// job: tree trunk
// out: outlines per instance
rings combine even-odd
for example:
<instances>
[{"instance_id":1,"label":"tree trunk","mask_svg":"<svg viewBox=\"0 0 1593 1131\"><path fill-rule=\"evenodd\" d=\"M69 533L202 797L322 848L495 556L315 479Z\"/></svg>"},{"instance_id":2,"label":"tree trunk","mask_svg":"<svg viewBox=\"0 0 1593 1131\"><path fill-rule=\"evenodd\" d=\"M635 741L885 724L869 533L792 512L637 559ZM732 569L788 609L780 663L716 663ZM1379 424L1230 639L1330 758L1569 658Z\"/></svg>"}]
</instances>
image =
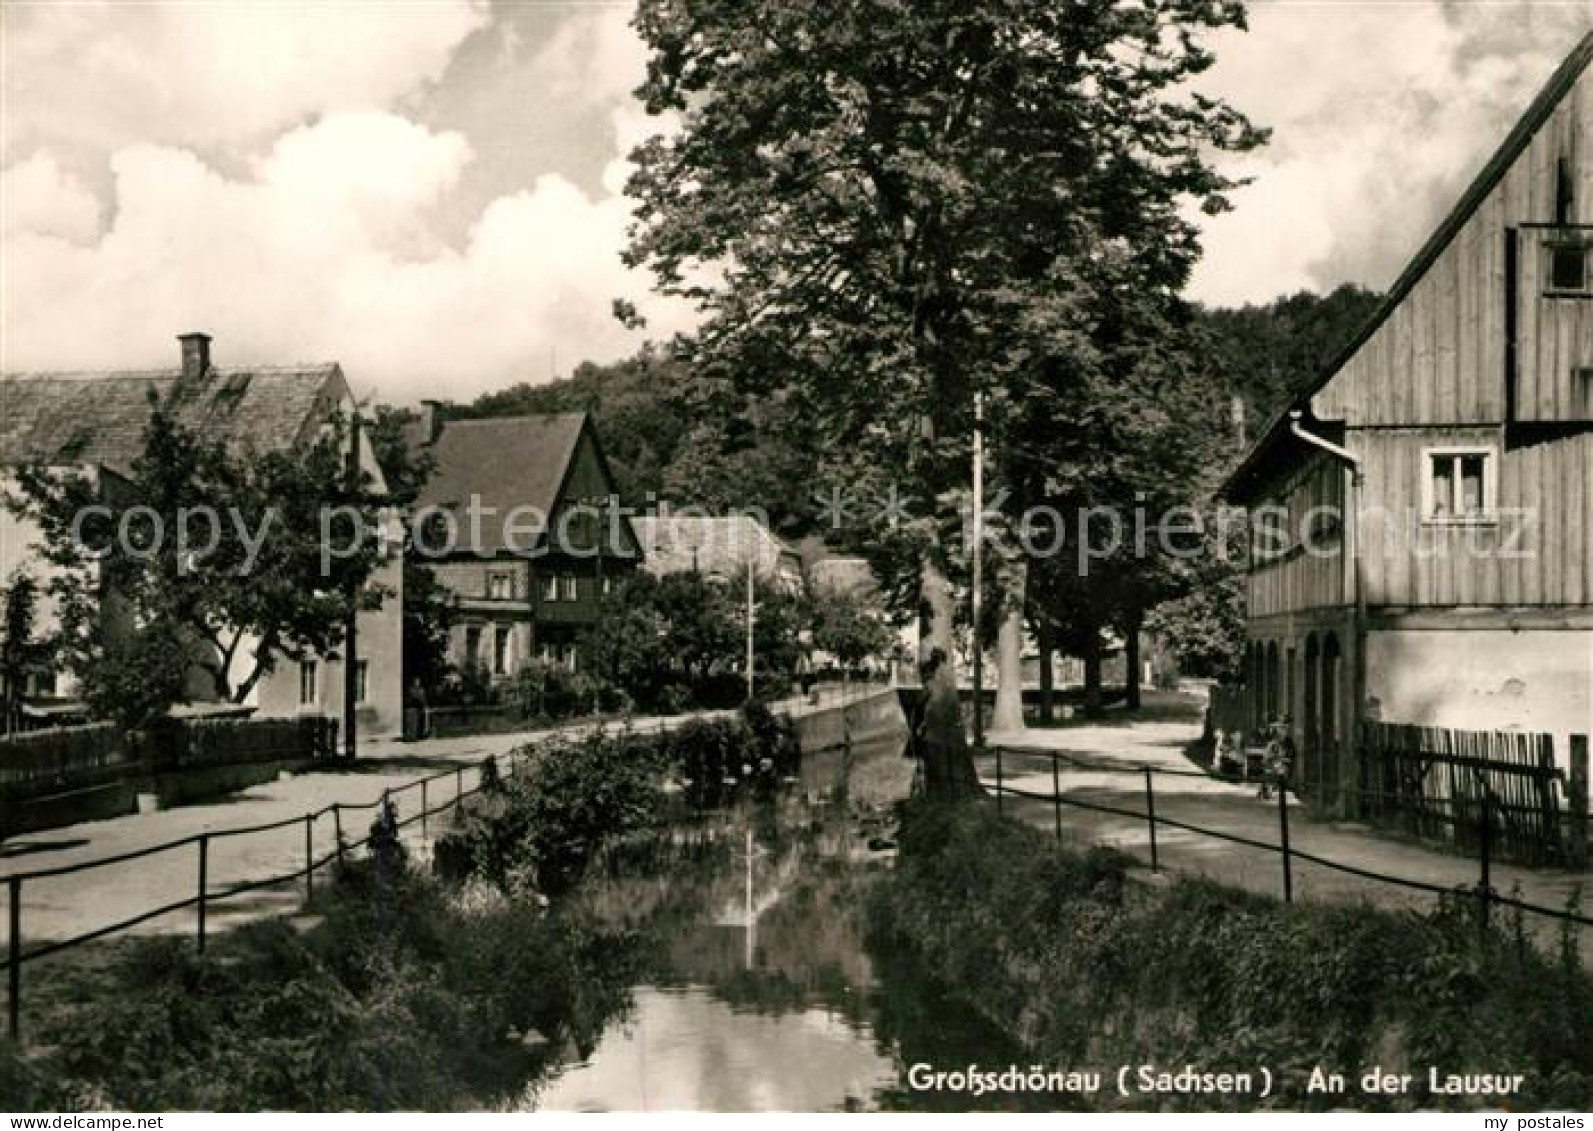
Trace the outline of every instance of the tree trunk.
<instances>
[{"instance_id":1,"label":"tree trunk","mask_svg":"<svg viewBox=\"0 0 1593 1131\"><path fill-rule=\"evenodd\" d=\"M1052 630L1047 617L1042 613L1037 622L1037 638L1039 653L1039 697L1038 718L1043 723L1051 723L1054 719L1054 674L1052 669L1054 652Z\"/></svg>"},{"instance_id":2,"label":"tree trunk","mask_svg":"<svg viewBox=\"0 0 1593 1131\"><path fill-rule=\"evenodd\" d=\"M1102 713L1102 660L1099 633L1093 630L1086 633L1083 650L1084 674L1084 712L1087 717L1099 717Z\"/></svg>"},{"instance_id":3,"label":"tree trunk","mask_svg":"<svg viewBox=\"0 0 1593 1131\"><path fill-rule=\"evenodd\" d=\"M1003 571L1001 579L1004 591L1001 622L998 630L997 653L998 688L990 725L991 730L1006 731L1023 730L1022 675L1023 602L1027 571L1023 562L1019 561Z\"/></svg>"},{"instance_id":4,"label":"tree trunk","mask_svg":"<svg viewBox=\"0 0 1593 1131\"><path fill-rule=\"evenodd\" d=\"M1141 683L1140 630L1142 618L1137 611L1130 614L1125 631L1125 675L1126 709L1137 710L1141 705Z\"/></svg>"},{"instance_id":5,"label":"tree trunk","mask_svg":"<svg viewBox=\"0 0 1593 1131\"><path fill-rule=\"evenodd\" d=\"M926 698L923 728L920 745L926 795L934 801L954 800L982 793L969 752L963 727L958 693L953 626L954 604L950 584L941 567L930 557L926 557L920 569L920 622L919 671Z\"/></svg>"}]
</instances>

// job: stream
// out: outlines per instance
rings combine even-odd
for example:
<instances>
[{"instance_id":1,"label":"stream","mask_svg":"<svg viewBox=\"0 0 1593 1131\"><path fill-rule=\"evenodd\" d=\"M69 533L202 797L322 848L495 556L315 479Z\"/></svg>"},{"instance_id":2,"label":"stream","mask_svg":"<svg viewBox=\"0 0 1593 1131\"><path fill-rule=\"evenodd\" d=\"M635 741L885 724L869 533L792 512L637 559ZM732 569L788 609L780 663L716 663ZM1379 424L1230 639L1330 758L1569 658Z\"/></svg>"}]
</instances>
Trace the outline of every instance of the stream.
<instances>
[{"instance_id":1,"label":"stream","mask_svg":"<svg viewBox=\"0 0 1593 1131\"><path fill-rule=\"evenodd\" d=\"M583 897L610 922L648 922L647 977L632 987L630 1010L609 1024L587 1056L570 1050L509 1106L521 1111L714 1111L963 1110L978 1102L966 1094L945 1095L908 1086L908 1067L919 1062L946 1068L1023 1062L1021 1053L993 1028L926 985L906 956L871 950L864 921L868 886L887 876L891 858L888 802L906 794L912 771L897 739L859 745L849 759L821 754L804 762L802 781L774 803L712 814L681 834L696 848L664 867L618 868Z\"/></svg>"}]
</instances>

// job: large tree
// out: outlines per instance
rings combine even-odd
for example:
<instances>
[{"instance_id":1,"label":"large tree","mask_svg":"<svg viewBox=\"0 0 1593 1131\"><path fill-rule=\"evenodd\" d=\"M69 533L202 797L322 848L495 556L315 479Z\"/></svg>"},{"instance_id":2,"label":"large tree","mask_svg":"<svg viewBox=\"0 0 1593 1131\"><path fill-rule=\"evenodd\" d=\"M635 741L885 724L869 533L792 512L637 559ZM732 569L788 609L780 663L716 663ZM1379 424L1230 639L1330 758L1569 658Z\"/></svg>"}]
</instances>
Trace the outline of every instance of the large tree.
<instances>
[{"instance_id":1,"label":"large tree","mask_svg":"<svg viewBox=\"0 0 1593 1131\"><path fill-rule=\"evenodd\" d=\"M978 791L960 723L954 653L955 584L965 555L955 511L966 500L973 394L985 391L994 418L1037 395L1051 399L1096 372L1092 337L1099 296L1143 285L1176 292L1198 252L1195 226L1180 211L1189 202L1217 210L1228 183L1207 164L1209 153L1251 145L1256 136L1241 116L1191 86L1212 58L1198 40L1202 30L1243 23L1237 0L1148 0L1134 5L1021 0L990 6L950 0L797 0L752 6L733 0L642 0L635 23L651 52L642 94L650 112L677 114L680 129L639 146L630 191L641 202L628 260L651 267L662 289L696 301L704 321L690 348L698 365L753 387L785 387L822 429L833 467L845 473L889 468L898 496L917 501L916 511L889 508L892 541L912 562L921 627L920 671L929 695L922 749L928 793L948 798Z\"/></svg>"}]
</instances>

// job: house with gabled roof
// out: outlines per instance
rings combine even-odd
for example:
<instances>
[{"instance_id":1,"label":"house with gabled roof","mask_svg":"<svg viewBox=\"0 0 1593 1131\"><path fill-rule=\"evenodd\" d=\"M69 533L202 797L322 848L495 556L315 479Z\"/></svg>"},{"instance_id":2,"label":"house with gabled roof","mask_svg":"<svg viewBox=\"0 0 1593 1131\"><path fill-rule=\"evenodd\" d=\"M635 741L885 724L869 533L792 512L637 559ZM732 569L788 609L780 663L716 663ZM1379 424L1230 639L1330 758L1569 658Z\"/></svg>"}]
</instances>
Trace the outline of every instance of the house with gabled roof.
<instances>
[{"instance_id":1,"label":"house with gabled roof","mask_svg":"<svg viewBox=\"0 0 1593 1131\"><path fill-rule=\"evenodd\" d=\"M1224 485L1224 496L1251 511L1245 699L1250 726L1286 717L1302 755L1296 774L1304 791L1341 810L1353 810L1362 772L1358 730L1366 720L1471 730L1516 729L1553 734L1557 760L1565 766L1570 734L1587 734L1593 721L1593 72L1592 33L1572 52L1401 274L1364 328L1271 422Z\"/></svg>"},{"instance_id":2,"label":"house with gabled roof","mask_svg":"<svg viewBox=\"0 0 1593 1131\"><path fill-rule=\"evenodd\" d=\"M581 412L473 419L446 419L438 403L424 402L420 418L406 429L405 442L412 455L430 455L433 470L414 505L414 553L457 599L459 614L450 631L449 661L461 668L472 666L496 682L509 682L533 659L576 669L578 635L597 621L601 598L641 563L642 552L628 518L616 507L618 490L589 415Z\"/></svg>"},{"instance_id":3,"label":"house with gabled roof","mask_svg":"<svg viewBox=\"0 0 1593 1131\"><path fill-rule=\"evenodd\" d=\"M223 440L239 453L277 451L309 438L338 416L351 417L358 409L340 366L334 362L310 365L223 368L212 363L209 334L181 334L181 365L169 369L13 373L0 375L0 469L28 464L73 471L108 490L125 477L141 452L153 397L169 408L186 429ZM379 608L361 613L356 627L359 646L356 717L362 735L397 734L402 722L401 560L396 555L374 578L392 593ZM302 713L342 715L345 682L341 659L330 657L277 666L253 689L252 704L261 716L290 716ZM40 533L28 522L0 507L0 580L25 567L42 579L49 569L35 555ZM71 708L72 687L65 673L40 672L30 695L32 709ZM361 469L382 489L386 484L367 438L359 432Z\"/></svg>"}]
</instances>

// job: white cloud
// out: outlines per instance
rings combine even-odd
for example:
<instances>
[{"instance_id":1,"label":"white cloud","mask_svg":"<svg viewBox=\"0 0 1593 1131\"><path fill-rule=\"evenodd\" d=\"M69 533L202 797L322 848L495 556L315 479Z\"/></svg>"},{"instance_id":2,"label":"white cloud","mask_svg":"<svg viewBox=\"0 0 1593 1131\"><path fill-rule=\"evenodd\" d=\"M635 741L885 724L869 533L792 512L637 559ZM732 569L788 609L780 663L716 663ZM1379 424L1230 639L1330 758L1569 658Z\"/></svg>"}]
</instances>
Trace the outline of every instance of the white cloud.
<instances>
[{"instance_id":1,"label":"white cloud","mask_svg":"<svg viewBox=\"0 0 1593 1131\"><path fill-rule=\"evenodd\" d=\"M1207 255L1192 281L1191 294L1215 303L1259 302L1298 288L1327 289L1347 280L1384 288L1459 195L1562 58L1593 22L1593 2L1445 3L1438 0L1413 0L1403 3L1270 3L1251 6L1251 32L1217 37L1218 63L1200 87L1222 95L1274 132L1269 146L1231 162L1230 169L1256 180L1233 195L1235 211L1205 222Z\"/></svg>"},{"instance_id":2,"label":"white cloud","mask_svg":"<svg viewBox=\"0 0 1593 1131\"><path fill-rule=\"evenodd\" d=\"M99 233L99 201L85 186L61 170L52 154L42 151L0 173L0 239L26 230L75 242L89 242Z\"/></svg>"},{"instance_id":3,"label":"white cloud","mask_svg":"<svg viewBox=\"0 0 1593 1131\"><path fill-rule=\"evenodd\" d=\"M104 153L138 142L199 146L255 139L323 112L382 108L440 75L458 44L489 17L481 0L429 0L425 3L373 3L353 1L260 3L249 0L208 0L204 3L103 3L6 5L0 8L7 102L3 153L8 162L44 143Z\"/></svg>"},{"instance_id":4,"label":"white cloud","mask_svg":"<svg viewBox=\"0 0 1593 1131\"><path fill-rule=\"evenodd\" d=\"M283 135L245 178L226 177L190 151L144 144L114 155L115 219L96 244L81 246L40 228L8 237L3 333L6 369L172 364L176 332L200 328L215 333L218 364L338 359L357 386L400 401L436 394L465 398L515 378L544 376L552 356L565 368L580 358L611 359L635 350L642 338L613 321L609 305L616 295L637 300L658 336L683 325L683 311L654 299L618 259L630 202L614 194L593 198L557 175L487 206L460 249L427 242L427 211L455 184L470 154L459 134L429 131L395 114L334 115Z\"/></svg>"}]
</instances>

